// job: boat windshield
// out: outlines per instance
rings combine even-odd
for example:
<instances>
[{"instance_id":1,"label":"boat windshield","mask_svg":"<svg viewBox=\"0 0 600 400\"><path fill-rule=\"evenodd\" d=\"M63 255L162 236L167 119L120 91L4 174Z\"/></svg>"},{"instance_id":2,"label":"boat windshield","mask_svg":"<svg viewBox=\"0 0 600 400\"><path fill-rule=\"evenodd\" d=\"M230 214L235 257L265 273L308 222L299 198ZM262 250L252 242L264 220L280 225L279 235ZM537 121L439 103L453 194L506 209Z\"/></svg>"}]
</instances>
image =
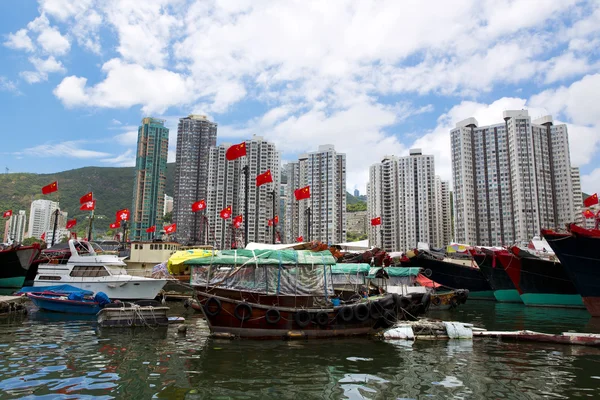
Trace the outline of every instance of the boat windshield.
<instances>
[{"instance_id":1,"label":"boat windshield","mask_svg":"<svg viewBox=\"0 0 600 400\"><path fill-rule=\"evenodd\" d=\"M296 266L286 265L277 266L271 265L229 265L195 266L192 271L191 281L192 285L216 287L227 289L239 290L281 295L296 295L333 296L331 269L329 265L315 265L300 265Z\"/></svg>"}]
</instances>

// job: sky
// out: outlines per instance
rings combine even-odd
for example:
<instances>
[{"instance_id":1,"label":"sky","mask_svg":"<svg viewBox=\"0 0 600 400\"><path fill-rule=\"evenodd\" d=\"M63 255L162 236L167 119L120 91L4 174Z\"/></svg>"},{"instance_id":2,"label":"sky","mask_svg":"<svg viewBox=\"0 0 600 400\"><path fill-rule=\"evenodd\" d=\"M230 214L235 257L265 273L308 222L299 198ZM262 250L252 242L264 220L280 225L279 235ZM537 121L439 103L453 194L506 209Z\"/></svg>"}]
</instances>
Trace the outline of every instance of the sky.
<instances>
[{"instance_id":1,"label":"sky","mask_svg":"<svg viewBox=\"0 0 600 400\"><path fill-rule=\"evenodd\" d=\"M474 116L481 126L501 122L504 109L528 109L532 118L552 114L555 122L569 125L571 164L581 168L583 192L600 191L600 1L564 0L332 0L328 1L198 0L21 0L0 2L0 102L3 126L0 171L49 173L87 166L134 166L138 125L145 115L164 119L170 129L169 160L175 161L177 119L192 114L203 114L218 123L218 143L238 143L257 134L277 144L284 162L296 160L298 154L317 150L320 144L334 144L337 151L347 154L347 190L365 192L369 166L389 155L405 156L412 147L435 156L436 174L451 182L450 131L459 120Z\"/></svg>"}]
</instances>

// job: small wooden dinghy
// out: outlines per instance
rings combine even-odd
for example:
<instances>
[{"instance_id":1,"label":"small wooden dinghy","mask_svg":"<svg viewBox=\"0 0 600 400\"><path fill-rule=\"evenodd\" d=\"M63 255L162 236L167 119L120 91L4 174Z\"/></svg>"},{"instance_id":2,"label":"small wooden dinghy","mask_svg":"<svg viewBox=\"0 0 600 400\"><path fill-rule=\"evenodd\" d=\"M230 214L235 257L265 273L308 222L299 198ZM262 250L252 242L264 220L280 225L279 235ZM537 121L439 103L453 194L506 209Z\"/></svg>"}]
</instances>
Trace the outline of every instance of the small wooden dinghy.
<instances>
[{"instance_id":1,"label":"small wooden dinghy","mask_svg":"<svg viewBox=\"0 0 600 400\"><path fill-rule=\"evenodd\" d=\"M97 315L97 320L100 327L147 327L166 326L170 323L167 314L169 307L162 306L159 302L153 301L141 301L137 303L113 303L100 310Z\"/></svg>"}]
</instances>

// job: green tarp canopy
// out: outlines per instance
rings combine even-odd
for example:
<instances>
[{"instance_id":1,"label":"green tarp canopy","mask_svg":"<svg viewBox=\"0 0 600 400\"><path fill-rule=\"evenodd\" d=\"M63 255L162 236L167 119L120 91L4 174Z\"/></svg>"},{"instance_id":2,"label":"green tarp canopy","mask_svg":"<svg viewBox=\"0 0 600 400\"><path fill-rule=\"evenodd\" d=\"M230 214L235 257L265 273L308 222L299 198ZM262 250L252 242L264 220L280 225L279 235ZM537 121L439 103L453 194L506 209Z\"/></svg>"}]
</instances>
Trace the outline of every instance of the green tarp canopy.
<instances>
[{"instance_id":1,"label":"green tarp canopy","mask_svg":"<svg viewBox=\"0 0 600 400\"><path fill-rule=\"evenodd\" d=\"M420 267L384 267L385 271L387 272L389 277L402 277L417 276L420 271ZM370 269L369 274L367 278L371 279L375 279L377 271L383 267L374 267Z\"/></svg>"},{"instance_id":2,"label":"green tarp canopy","mask_svg":"<svg viewBox=\"0 0 600 400\"><path fill-rule=\"evenodd\" d=\"M331 271L332 274L354 274L361 273L365 274L369 272L370 268L370 264L364 263L357 263L339 264L333 265L332 264Z\"/></svg>"},{"instance_id":3,"label":"green tarp canopy","mask_svg":"<svg viewBox=\"0 0 600 400\"><path fill-rule=\"evenodd\" d=\"M280 265L335 265L336 261L329 250L325 250L320 252L316 252L305 250L253 250L240 249L236 250L226 250L215 252L214 257L204 257L196 258L184 261L184 264L189 265L271 265L277 266Z\"/></svg>"}]
</instances>

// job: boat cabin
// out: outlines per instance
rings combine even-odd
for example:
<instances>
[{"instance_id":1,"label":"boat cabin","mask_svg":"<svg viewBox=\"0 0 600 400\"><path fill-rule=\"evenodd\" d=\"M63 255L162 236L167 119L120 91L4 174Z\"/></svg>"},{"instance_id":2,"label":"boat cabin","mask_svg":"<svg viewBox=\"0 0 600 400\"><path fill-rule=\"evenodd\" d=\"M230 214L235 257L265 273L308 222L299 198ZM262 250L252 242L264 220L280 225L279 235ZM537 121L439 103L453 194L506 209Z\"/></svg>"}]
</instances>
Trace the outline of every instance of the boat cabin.
<instances>
[{"instance_id":1,"label":"boat cabin","mask_svg":"<svg viewBox=\"0 0 600 400\"><path fill-rule=\"evenodd\" d=\"M417 267L388 267L384 268L380 267L374 267L370 269L369 274L366 278L371 285L379 288L381 293L394 293L405 296L410 293L426 293L426 287L418 286L416 284L417 277L421 269Z\"/></svg>"},{"instance_id":2,"label":"boat cabin","mask_svg":"<svg viewBox=\"0 0 600 400\"><path fill-rule=\"evenodd\" d=\"M128 272L132 275L150 277L152 276L153 268L158 264L165 263L176 251L180 250L181 246L179 243L173 242L133 242L131 245L129 258L125 260Z\"/></svg>"}]
</instances>

